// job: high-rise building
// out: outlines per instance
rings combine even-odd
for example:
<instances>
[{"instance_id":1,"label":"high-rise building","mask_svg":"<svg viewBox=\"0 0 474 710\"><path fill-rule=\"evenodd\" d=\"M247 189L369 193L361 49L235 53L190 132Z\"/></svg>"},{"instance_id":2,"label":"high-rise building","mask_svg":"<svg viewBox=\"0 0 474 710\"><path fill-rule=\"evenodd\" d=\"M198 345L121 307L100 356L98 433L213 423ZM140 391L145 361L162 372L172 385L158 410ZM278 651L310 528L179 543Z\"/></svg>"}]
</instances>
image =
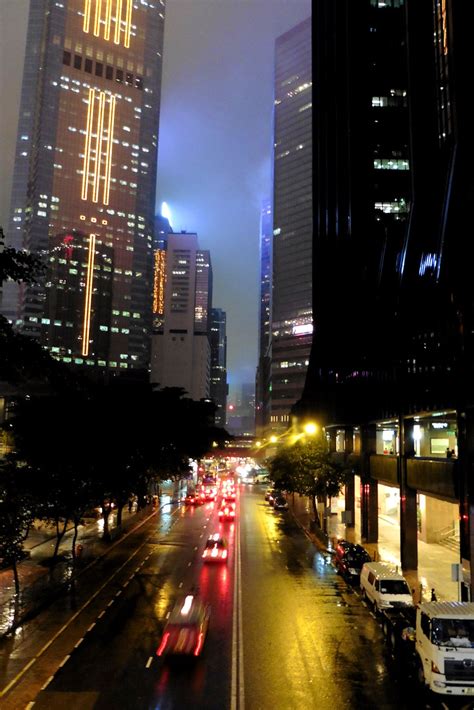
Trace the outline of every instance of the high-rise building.
<instances>
[{"instance_id":1,"label":"high-rise building","mask_svg":"<svg viewBox=\"0 0 474 710\"><path fill-rule=\"evenodd\" d=\"M153 334L151 377L151 381L162 387L182 387L192 399L197 400L210 397L210 325L212 294L212 269L209 251L200 250L196 233L169 233L166 254L166 274L164 296L164 314L163 325Z\"/></svg>"},{"instance_id":2,"label":"high-rise building","mask_svg":"<svg viewBox=\"0 0 474 710\"><path fill-rule=\"evenodd\" d=\"M217 407L215 418L215 425L222 427L226 427L226 414L228 387L227 378L227 347L226 324L226 312L218 308L211 308L211 315L210 337L211 349L211 366L210 397L214 402Z\"/></svg>"},{"instance_id":3,"label":"high-rise building","mask_svg":"<svg viewBox=\"0 0 474 710\"><path fill-rule=\"evenodd\" d=\"M82 247L74 250L76 264L68 263L59 282L53 282L59 272L54 266L43 283L21 288L9 283L5 285L1 310L21 332L41 340L56 357L72 364L101 365L116 371L148 368L152 313L152 251L165 2L137 2L133 0L34 0L30 9L10 217L7 234L7 244L47 256L57 248L57 238L81 233ZM110 269L110 313L106 318L96 303L104 286L94 261L94 254L112 253ZM82 299L71 338L70 314L53 309L61 290L75 291L78 302ZM78 273L86 269L89 279L77 280ZM103 349L107 332L108 350Z\"/></svg>"},{"instance_id":4,"label":"high-rise building","mask_svg":"<svg viewBox=\"0 0 474 710\"><path fill-rule=\"evenodd\" d=\"M273 269L272 302L271 389L271 405L270 422L272 431L282 431L288 427L292 405L300 398L304 386L312 339L313 325L312 301L312 106L311 25L311 20L307 19L277 39L275 49L274 147L273 172Z\"/></svg>"},{"instance_id":5,"label":"high-rise building","mask_svg":"<svg viewBox=\"0 0 474 710\"><path fill-rule=\"evenodd\" d=\"M269 200L265 200L262 205L260 225L260 293L259 316L259 340L258 363L255 388L256 396L255 414L256 418L255 423L257 435L262 436L269 427L270 419L270 370L271 360L270 356L271 334L271 302L272 280L272 235L273 225L271 204Z\"/></svg>"},{"instance_id":6,"label":"high-rise building","mask_svg":"<svg viewBox=\"0 0 474 710\"><path fill-rule=\"evenodd\" d=\"M156 333L162 328L164 319L164 301L166 277L166 254L168 235L173 232L169 220L161 214L155 216L155 222L153 246L153 332Z\"/></svg>"},{"instance_id":7,"label":"high-rise building","mask_svg":"<svg viewBox=\"0 0 474 710\"><path fill-rule=\"evenodd\" d=\"M399 525L401 563L404 569L416 569L418 562L418 540L437 543L440 530L450 529L452 550L458 544L463 571L461 586L464 599L470 594L473 541L473 454L474 450L472 248L464 233L472 214L474 189L472 171L474 114L469 94L474 6L455 0L370 0L363 2L318 0L313 4L314 22L315 125L314 184L315 225L313 270L315 333L304 396L294 411L297 419L310 415L324 425L331 449L347 456L359 471L346 487L346 507L365 541L377 541L388 499L391 503L394 524Z\"/></svg>"}]
</instances>

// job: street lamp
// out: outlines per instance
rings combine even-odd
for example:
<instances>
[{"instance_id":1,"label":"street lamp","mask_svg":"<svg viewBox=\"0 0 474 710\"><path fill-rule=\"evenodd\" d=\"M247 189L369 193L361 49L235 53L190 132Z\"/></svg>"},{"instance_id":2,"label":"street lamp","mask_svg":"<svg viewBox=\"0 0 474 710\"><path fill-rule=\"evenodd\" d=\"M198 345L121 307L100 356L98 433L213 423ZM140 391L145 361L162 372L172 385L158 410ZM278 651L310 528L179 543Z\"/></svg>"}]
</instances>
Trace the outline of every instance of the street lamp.
<instances>
[{"instance_id":1,"label":"street lamp","mask_svg":"<svg viewBox=\"0 0 474 710\"><path fill-rule=\"evenodd\" d=\"M309 435L313 435L316 433L317 429L317 425L313 422L309 422L304 425L304 432Z\"/></svg>"}]
</instances>

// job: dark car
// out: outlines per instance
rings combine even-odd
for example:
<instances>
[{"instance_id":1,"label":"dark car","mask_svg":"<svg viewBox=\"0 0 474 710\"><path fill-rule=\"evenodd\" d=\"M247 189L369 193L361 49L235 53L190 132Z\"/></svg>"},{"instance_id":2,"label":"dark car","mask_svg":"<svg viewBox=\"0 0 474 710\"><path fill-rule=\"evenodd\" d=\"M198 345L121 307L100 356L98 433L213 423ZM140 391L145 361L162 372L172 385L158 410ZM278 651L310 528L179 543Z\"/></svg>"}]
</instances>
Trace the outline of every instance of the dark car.
<instances>
[{"instance_id":1,"label":"dark car","mask_svg":"<svg viewBox=\"0 0 474 710\"><path fill-rule=\"evenodd\" d=\"M288 510L288 505L287 501L283 496L279 495L277 495L273 500L273 508L276 510Z\"/></svg>"},{"instance_id":2,"label":"dark car","mask_svg":"<svg viewBox=\"0 0 474 710\"><path fill-rule=\"evenodd\" d=\"M372 561L368 552L360 545L351 543L347 541L342 540L337 543L335 558L335 566L339 573L347 580L351 582L358 583L362 567L364 563Z\"/></svg>"}]
</instances>

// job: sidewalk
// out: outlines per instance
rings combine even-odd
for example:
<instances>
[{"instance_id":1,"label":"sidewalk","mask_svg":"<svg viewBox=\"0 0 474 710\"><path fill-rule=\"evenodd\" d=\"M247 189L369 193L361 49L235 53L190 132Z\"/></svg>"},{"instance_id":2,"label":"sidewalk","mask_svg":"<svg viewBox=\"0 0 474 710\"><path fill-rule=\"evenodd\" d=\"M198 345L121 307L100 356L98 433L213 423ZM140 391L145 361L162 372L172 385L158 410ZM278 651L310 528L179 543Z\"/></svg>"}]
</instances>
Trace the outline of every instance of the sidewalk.
<instances>
[{"instance_id":1,"label":"sidewalk","mask_svg":"<svg viewBox=\"0 0 474 710\"><path fill-rule=\"evenodd\" d=\"M134 507L129 514L127 505L123 511L121 530L117 536L116 513L110 516L111 541L102 540L103 526L103 519L89 519L80 527L76 545L82 545L81 553L74 564L71 547L74 531L73 527L68 529L60 545L57 563L52 567L51 560L55 545L54 529L43 524L31 530L23 548L30 553L29 558L19 563L20 594L18 599L15 594L14 580L11 568L0 570L0 638L33 617L57 598L89 567L109 552L125 533L134 529L144 521L154 515L165 506L178 500L172 496L173 491L164 486L156 507L149 505L139 511Z\"/></svg>"},{"instance_id":2,"label":"sidewalk","mask_svg":"<svg viewBox=\"0 0 474 710\"><path fill-rule=\"evenodd\" d=\"M348 528L340 522L339 515L331 515L328 519L328 533L326 539L323 533L316 535L311 530L312 510L308 499L295 495L294 507L292 501L292 496L288 496L291 511L298 523L318 546L332 553L338 539L342 538L364 546L374 560L387 563L401 569L399 527L388 519L379 517L379 543L362 543L360 530L357 526ZM414 592L415 601L431 601L431 589L435 588L437 599L441 601L458 599L458 583L451 580L451 564L459 563L459 555L455 552L435 543L428 544L418 539L418 570L403 572Z\"/></svg>"}]
</instances>

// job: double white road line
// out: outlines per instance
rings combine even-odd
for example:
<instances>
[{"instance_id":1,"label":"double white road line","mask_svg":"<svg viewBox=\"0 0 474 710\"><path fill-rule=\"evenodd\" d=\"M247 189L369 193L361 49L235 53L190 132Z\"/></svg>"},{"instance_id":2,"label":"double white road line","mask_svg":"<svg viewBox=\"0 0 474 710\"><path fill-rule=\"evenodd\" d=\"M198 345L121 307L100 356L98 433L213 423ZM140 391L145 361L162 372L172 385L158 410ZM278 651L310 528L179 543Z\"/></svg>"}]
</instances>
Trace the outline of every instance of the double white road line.
<instances>
[{"instance_id":1,"label":"double white road line","mask_svg":"<svg viewBox=\"0 0 474 710\"><path fill-rule=\"evenodd\" d=\"M241 564L240 527L239 523L237 520L235 530L234 573L233 613L232 634L232 662L231 685L231 697L230 710L245 710L244 665L242 610Z\"/></svg>"}]
</instances>

